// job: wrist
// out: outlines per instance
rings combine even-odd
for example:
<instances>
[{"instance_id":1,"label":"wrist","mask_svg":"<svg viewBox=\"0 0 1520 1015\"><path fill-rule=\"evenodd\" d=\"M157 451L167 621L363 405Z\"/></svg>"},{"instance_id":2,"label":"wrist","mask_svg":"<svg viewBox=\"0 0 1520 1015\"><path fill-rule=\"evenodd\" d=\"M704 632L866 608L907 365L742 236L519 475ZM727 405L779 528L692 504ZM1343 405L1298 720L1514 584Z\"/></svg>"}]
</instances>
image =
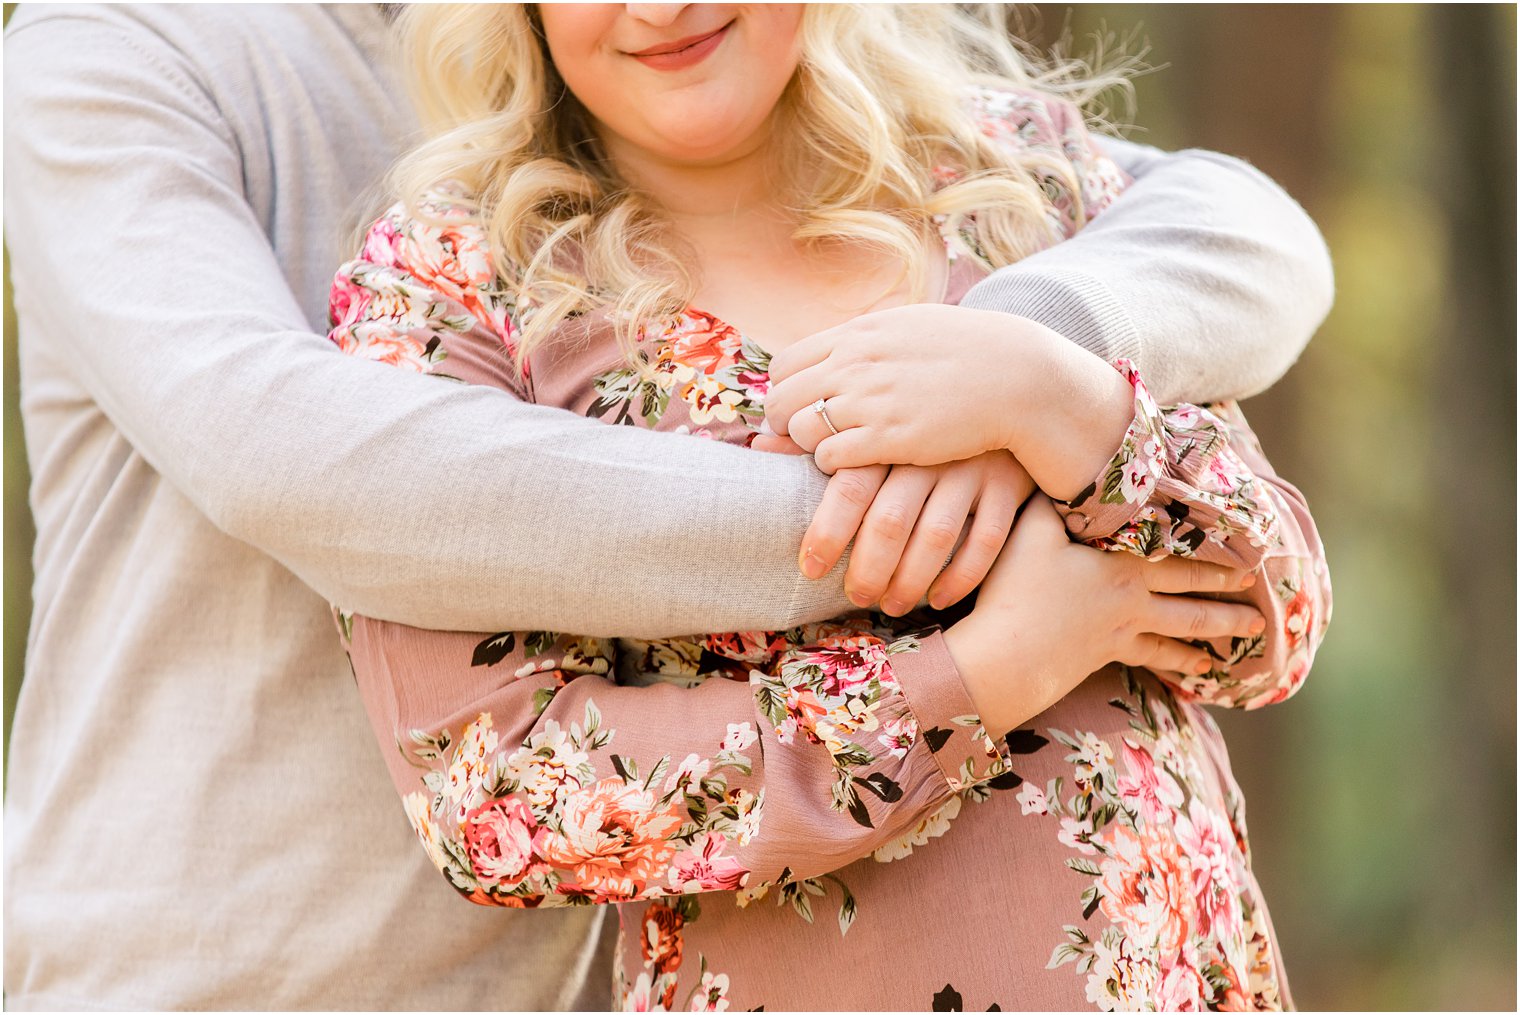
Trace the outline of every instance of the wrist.
<instances>
[{"instance_id":1,"label":"wrist","mask_svg":"<svg viewBox=\"0 0 1520 1015\"><path fill-rule=\"evenodd\" d=\"M1096 477L1121 445L1134 417L1134 389L1121 373L1103 360L1056 337L1057 343L1042 343L1021 382L1025 390L1018 399L1020 421L1009 448L1044 492L1055 500L1066 501L1074 497Z\"/></svg>"},{"instance_id":2,"label":"wrist","mask_svg":"<svg viewBox=\"0 0 1520 1015\"><path fill-rule=\"evenodd\" d=\"M980 335L981 341L972 341L967 348L973 349L972 384L966 391L967 406L979 411L987 451L1011 450L1028 442L1030 419L1043 412L1047 394L1041 378L1056 355L1054 348L1070 344L1058 333L1038 322L1006 311L962 309L977 322L962 327Z\"/></svg>"},{"instance_id":3,"label":"wrist","mask_svg":"<svg viewBox=\"0 0 1520 1015\"><path fill-rule=\"evenodd\" d=\"M1077 686L1093 668L1067 657L1067 653L1058 647L1038 645L1037 639L1019 636L1019 620L1004 611L990 617L981 605L968 616L943 631L944 644L985 729L996 740L1044 712Z\"/></svg>"},{"instance_id":4,"label":"wrist","mask_svg":"<svg viewBox=\"0 0 1520 1015\"><path fill-rule=\"evenodd\" d=\"M945 630L943 634L944 643L983 726L993 739L1000 739L1040 710L1030 711L1018 692L1020 683L1016 675L1020 668L1014 657L1013 639L1001 637L974 612Z\"/></svg>"}]
</instances>

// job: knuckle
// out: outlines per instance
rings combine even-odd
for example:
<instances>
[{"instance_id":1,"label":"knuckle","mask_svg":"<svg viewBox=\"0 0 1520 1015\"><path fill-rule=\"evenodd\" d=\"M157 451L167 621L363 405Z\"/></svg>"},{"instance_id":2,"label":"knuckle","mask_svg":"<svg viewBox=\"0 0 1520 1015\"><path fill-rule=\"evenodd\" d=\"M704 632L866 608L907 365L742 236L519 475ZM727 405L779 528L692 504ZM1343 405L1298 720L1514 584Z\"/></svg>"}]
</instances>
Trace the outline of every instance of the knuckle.
<instances>
[{"instance_id":1,"label":"knuckle","mask_svg":"<svg viewBox=\"0 0 1520 1015\"><path fill-rule=\"evenodd\" d=\"M886 589L887 579L885 575L868 571L850 583L850 589L872 602L880 601Z\"/></svg>"},{"instance_id":2,"label":"knuckle","mask_svg":"<svg viewBox=\"0 0 1520 1015\"><path fill-rule=\"evenodd\" d=\"M854 507L864 508L871 503L879 486L864 471L850 470L837 472L833 480L836 485L837 494L841 500Z\"/></svg>"},{"instance_id":3,"label":"knuckle","mask_svg":"<svg viewBox=\"0 0 1520 1015\"><path fill-rule=\"evenodd\" d=\"M1189 607L1187 625L1188 633L1195 637L1201 636L1207 629L1210 619L1210 614L1208 608L1200 602L1194 600Z\"/></svg>"},{"instance_id":4,"label":"knuckle","mask_svg":"<svg viewBox=\"0 0 1520 1015\"><path fill-rule=\"evenodd\" d=\"M969 537L967 545L979 556L989 559L995 558L1001 551L1006 541L1006 533L993 528L979 528L973 535Z\"/></svg>"},{"instance_id":5,"label":"knuckle","mask_svg":"<svg viewBox=\"0 0 1520 1015\"><path fill-rule=\"evenodd\" d=\"M938 516L926 521L921 527L923 538L930 548L943 552L953 545L960 534L962 526L957 520L948 516Z\"/></svg>"},{"instance_id":6,"label":"knuckle","mask_svg":"<svg viewBox=\"0 0 1520 1015\"><path fill-rule=\"evenodd\" d=\"M900 504L893 503L884 505L872 513L867 526L872 533L883 540L894 542L905 541L911 530L912 520L906 507Z\"/></svg>"},{"instance_id":7,"label":"knuckle","mask_svg":"<svg viewBox=\"0 0 1520 1015\"><path fill-rule=\"evenodd\" d=\"M885 592L886 597L908 605L917 604L923 597L927 590L927 582L922 580L916 580L909 578L898 577L890 582Z\"/></svg>"}]
</instances>

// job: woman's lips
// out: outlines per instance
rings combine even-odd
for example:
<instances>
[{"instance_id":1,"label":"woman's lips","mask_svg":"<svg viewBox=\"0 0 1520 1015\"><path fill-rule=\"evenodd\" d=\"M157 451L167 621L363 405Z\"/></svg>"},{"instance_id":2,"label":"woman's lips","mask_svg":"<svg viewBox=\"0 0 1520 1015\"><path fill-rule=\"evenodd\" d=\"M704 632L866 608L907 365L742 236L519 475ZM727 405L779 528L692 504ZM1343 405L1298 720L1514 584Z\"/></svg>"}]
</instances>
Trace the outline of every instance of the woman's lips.
<instances>
[{"instance_id":1,"label":"woman's lips","mask_svg":"<svg viewBox=\"0 0 1520 1015\"><path fill-rule=\"evenodd\" d=\"M626 54L647 66L657 70L668 71L680 70L701 62L721 44L733 22L713 32L656 46L636 53Z\"/></svg>"}]
</instances>

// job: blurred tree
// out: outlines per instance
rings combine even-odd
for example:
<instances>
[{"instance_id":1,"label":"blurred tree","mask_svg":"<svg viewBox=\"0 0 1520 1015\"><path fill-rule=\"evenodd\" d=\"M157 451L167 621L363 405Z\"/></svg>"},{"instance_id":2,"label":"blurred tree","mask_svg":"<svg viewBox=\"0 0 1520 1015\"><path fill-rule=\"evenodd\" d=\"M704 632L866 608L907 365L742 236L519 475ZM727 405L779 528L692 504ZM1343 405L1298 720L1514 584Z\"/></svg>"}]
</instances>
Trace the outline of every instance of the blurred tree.
<instances>
[{"instance_id":1,"label":"blurred tree","mask_svg":"<svg viewBox=\"0 0 1520 1015\"><path fill-rule=\"evenodd\" d=\"M1139 138L1170 148L1198 145L1246 158L1284 184L1322 224L1338 267L1338 305L1296 370L1246 407L1279 469L1304 489L1315 508L1335 576L1337 617L1308 687L1292 704L1260 713L1220 716L1250 808L1257 869L1270 898L1298 1003L1311 1008L1515 1007L1514 358L1515 9L1510 6L1200 6L1042 5L1035 35L1048 42L1068 23L1077 39L1108 26L1124 30L1143 20L1159 72L1137 78Z\"/></svg>"}]
</instances>

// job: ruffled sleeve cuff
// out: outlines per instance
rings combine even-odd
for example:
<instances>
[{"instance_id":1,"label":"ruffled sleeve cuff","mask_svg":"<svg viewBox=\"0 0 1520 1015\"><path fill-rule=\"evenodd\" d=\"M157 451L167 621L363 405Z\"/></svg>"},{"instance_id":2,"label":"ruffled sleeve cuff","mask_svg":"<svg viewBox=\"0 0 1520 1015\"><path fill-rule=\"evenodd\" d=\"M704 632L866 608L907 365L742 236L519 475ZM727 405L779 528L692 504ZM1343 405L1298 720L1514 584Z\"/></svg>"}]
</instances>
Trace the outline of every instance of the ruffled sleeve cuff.
<instances>
[{"instance_id":1,"label":"ruffled sleeve cuff","mask_svg":"<svg viewBox=\"0 0 1520 1015\"><path fill-rule=\"evenodd\" d=\"M940 629L935 629L912 637L917 651L901 651L891 656L896 678L917 730L915 749L923 750L932 757L952 792L958 792L1007 771L1007 746L987 735ZM910 639L899 639L892 647L899 646Z\"/></svg>"},{"instance_id":2,"label":"ruffled sleeve cuff","mask_svg":"<svg viewBox=\"0 0 1520 1015\"><path fill-rule=\"evenodd\" d=\"M1086 540L1110 537L1136 520L1149 503L1166 469L1165 433L1161 411L1145 387L1131 360L1117 359L1113 364L1131 384L1134 392L1134 415L1118 449L1093 481L1068 502L1056 502L1057 511L1063 515L1067 529L1075 537Z\"/></svg>"},{"instance_id":3,"label":"ruffled sleeve cuff","mask_svg":"<svg viewBox=\"0 0 1520 1015\"><path fill-rule=\"evenodd\" d=\"M1115 454L1088 486L1069 502L1055 504L1072 536L1092 545L1129 551L1152 560L1173 556L1205 556L1217 563L1253 568L1279 536L1276 504L1230 445L1230 428L1221 417L1206 407L1183 403L1161 409L1148 392L1132 362L1120 358L1113 363L1134 389L1134 416Z\"/></svg>"}]
</instances>

